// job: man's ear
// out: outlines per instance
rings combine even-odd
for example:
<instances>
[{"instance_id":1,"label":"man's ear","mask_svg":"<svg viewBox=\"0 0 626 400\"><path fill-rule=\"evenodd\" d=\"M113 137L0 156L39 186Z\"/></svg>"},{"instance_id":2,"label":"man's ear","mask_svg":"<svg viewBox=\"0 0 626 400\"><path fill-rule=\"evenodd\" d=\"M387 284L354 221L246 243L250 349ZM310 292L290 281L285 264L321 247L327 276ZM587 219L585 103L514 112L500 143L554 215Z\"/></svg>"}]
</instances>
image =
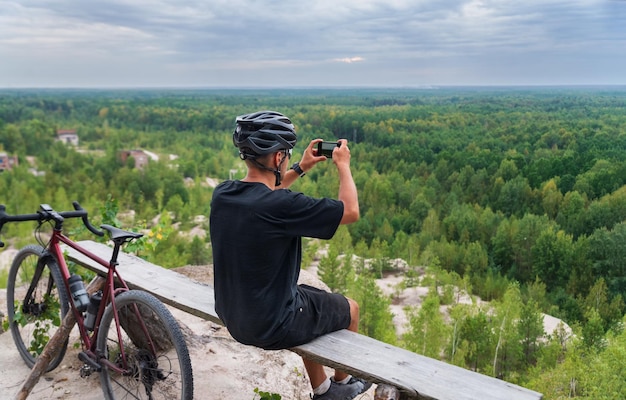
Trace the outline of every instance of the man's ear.
<instances>
[{"instance_id":1,"label":"man's ear","mask_svg":"<svg viewBox=\"0 0 626 400\"><path fill-rule=\"evenodd\" d=\"M282 156L282 152L278 152L274 154L274 161L275 167L277 170L280 166L281 159L283 155Z\"/></svg>"}]
</instances>

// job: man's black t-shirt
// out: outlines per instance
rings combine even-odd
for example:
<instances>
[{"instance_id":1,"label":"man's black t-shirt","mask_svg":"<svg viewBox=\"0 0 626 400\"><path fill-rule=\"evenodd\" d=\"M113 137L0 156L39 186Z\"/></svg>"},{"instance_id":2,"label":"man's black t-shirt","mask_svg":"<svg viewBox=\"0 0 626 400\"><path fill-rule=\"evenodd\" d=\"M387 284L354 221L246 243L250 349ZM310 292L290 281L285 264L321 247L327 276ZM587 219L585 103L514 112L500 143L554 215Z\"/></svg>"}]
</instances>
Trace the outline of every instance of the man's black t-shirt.
<instances>
[{"instance_id":1,"label":"man's black t-shirt","mask_svg":"<svg viewBox=\"0 0 626 400\"><path fill-rule=\"evenodd\" d=\"M216 311L234 338L240 342L261 347L271 344L285 337L286 329L301 301L297 289L301 258L301 237L329 239L334 235L343 215L343 202L331 199L316 199L285 189L271 190L265 184L236 181L225 181L215 188L211 205L210 227L214 264L214 279Z\"/></svg>"}]
</instances>

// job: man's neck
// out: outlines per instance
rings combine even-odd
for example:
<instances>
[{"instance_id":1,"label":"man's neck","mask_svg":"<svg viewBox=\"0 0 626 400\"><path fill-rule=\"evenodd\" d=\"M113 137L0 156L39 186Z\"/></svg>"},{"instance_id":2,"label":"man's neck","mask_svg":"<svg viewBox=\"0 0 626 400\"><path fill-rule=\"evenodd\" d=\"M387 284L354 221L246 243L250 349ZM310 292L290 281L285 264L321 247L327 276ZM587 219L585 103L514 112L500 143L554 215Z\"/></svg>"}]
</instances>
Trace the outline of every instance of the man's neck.
<instances>
[{"instance_id":1,"label":"man's neck","mask_svg":"<svg viewBox=\"0 0 626 400\"><path fill-rule=\"evenodd\" d=\"M270 190L276 190L275 182L276 176L270 171L266 171L252 168L248 168L247 175L240 181L247 182L252 182L265 184Z\"/></svg>"}]
</instances>

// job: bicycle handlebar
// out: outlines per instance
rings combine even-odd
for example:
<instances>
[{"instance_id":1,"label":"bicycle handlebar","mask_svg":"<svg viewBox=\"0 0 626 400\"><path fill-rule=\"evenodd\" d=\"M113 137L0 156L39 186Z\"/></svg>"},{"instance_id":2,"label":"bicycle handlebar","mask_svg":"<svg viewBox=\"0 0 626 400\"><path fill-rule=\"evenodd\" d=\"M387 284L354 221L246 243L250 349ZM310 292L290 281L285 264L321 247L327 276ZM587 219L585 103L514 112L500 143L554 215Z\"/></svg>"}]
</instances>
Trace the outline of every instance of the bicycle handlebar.
<instances>
[{"instance_id":1,"label":"bicycle handlebar","mask_svg":"<svg viewBox=\"0 0 626 400\"><path fill-rule=\"evenodd\" d=\"M40 223L47 221L55 221L56 225L61 227L65 218L81 218L84 225L91 232L98 236L104 236L104 232L97 229L88 221L88 212L82 208L78 202L74 200L73 204L75 211L66 211L58 212L54 210L47 204L41 204L37 213L29 214L7 215L5 205L0 205L0 232L1 232L3 225L8 222L38 221ZM0 247L4 247L4 243L0 240Z\"/></svg>"}]
</instances>

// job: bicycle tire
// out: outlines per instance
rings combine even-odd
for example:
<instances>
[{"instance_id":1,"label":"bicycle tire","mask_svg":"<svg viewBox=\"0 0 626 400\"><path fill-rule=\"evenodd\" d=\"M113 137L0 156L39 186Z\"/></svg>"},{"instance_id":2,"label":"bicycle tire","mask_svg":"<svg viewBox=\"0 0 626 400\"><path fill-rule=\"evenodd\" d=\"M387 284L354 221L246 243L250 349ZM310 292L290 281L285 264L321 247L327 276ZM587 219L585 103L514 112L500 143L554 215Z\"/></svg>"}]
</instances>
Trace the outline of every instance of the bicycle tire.
<instances>
[{"instance_id":1,"label":"bicycle tire","mask_svg":"<svg viewBox=\"0 0 626 400\"><path fill-rule=\"evenodd\" d=\"M106 399L115 400L128 398L139 399L172 399L191 400L193 396L193 379L191 363L187 346L179 326L175 319L163 303L149 293L138 290L130 290L116 296L115 304L120 322L120 327L124 352L129 365L127 373L120 373L101 364L102 369L100 373L101 385ZM112 304L108 304L105 310L99 326L96 348L99 356L104 357L117 366L122 366L122 358ZM150 338L146 337L147 332L141 328L137 320L133 320L137 314L133 312L135 304L140 309L141 321L150 327ZM156 352L149 350L148 340L160 344Z\"/></svg>"},{"instance_id":2,"label":"bicycle tire","mask_svg":"<svg viewBox=\"0 0 626 400\"><path fill-rule=\"evenodd\" d=\"M43 269L41 274L37 279L34 275L39 262L44 253L43 247L36 245L28 245L21 249L16 255L10 268L7 285L7 315L12 336L18 351L28 367L32 368L41 352L50 339L58 329L64 317L69 311L69 300L57 261L52 256L43 260ZM68 340L66 340L56 357L49 363L46 371L52 371L61 363L67 350ZM26 297L29 287L35 288L27 300ZM49 294L48 300L44 297Z\"/></svg>"}]
</instances>

